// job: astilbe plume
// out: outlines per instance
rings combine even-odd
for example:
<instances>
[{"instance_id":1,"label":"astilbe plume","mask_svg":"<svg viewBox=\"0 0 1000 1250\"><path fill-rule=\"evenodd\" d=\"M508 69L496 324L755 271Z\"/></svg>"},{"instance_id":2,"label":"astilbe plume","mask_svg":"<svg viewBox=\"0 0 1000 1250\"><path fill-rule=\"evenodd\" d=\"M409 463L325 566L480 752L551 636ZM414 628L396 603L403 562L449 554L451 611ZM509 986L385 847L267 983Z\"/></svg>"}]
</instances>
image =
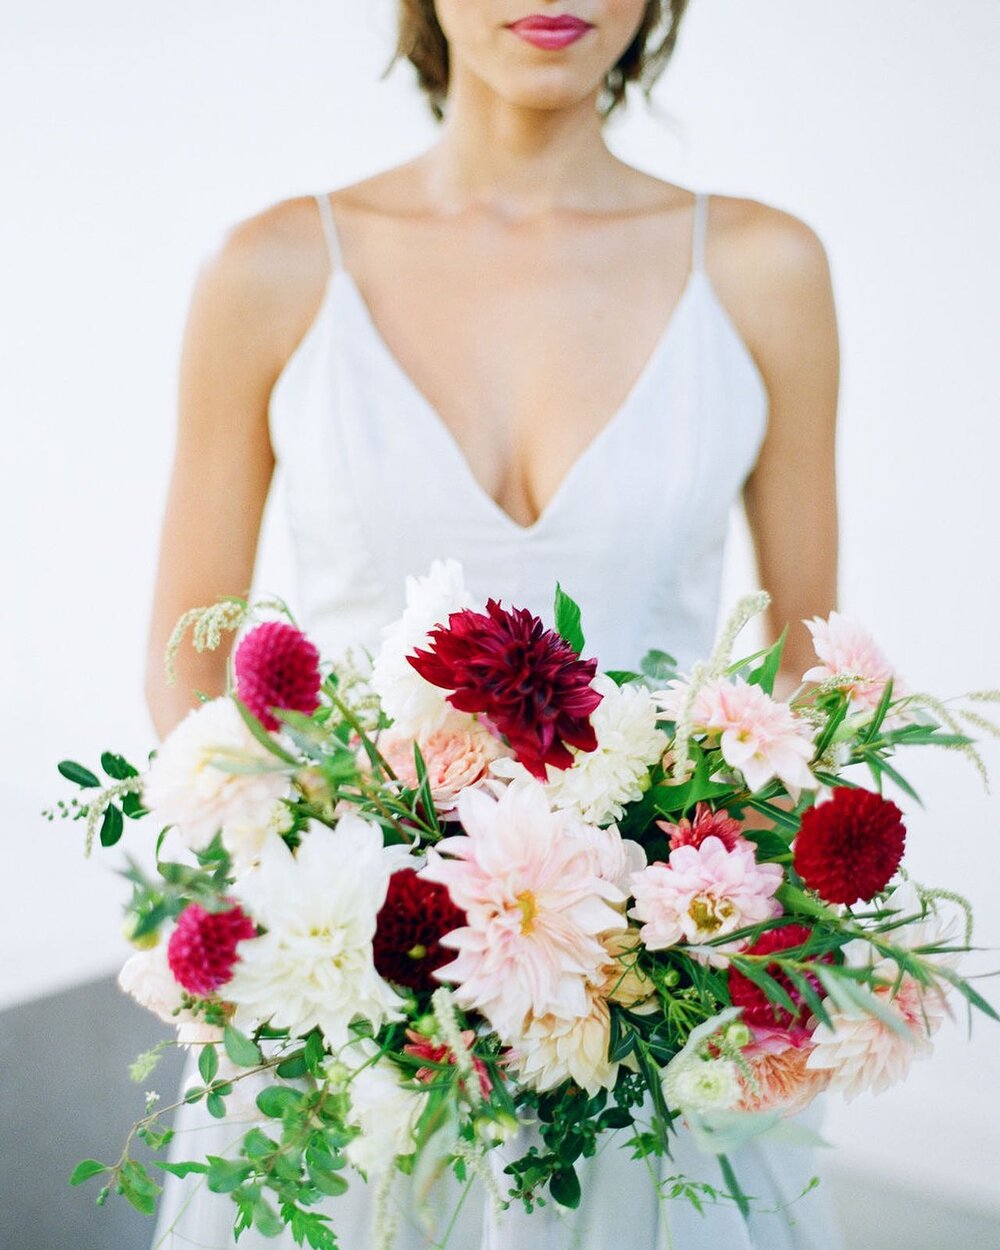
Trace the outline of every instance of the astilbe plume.
<instances>
[{"instance_id":1,"label":"astilbe plume","mask_svg":"<svg viewBox=\"0 0 1000 1250\"><path fill-rule=\"evenodd\" d=\"M489 599L484 614L468 609L451 613L447 624L429 632L430 646L407 657L414 669L429 683L450 691L446 699L459 711L477 714L505 737L518 760L539 780L546 780L546 764L562 769L572 767L574 757L568 747L587 752L597 749L596 734L589 717L603 697L591 684L596 674L597 659L581 660L565 640L525 609L505 610L495 599Z\"/></svg>"},{"instance_id":2,"label":"astilbe plume","mask_svg":"<svg viewBox=\"0 0 1000 1250\"><path fill-rule=\"evenodd\" d=\"M440 938L466 924L466 913L453 903L446 886L424 879L411 867L394 873L390 879L385 902L378 914L373 949L375 969L387 980L418 990L429 990L439 984L431 977L434 971L453 958L454 953L441 947Z\"/></svg>"},{"instance_id":3,"label":"astilbe plume","mask_svg":"<svg viewBox=\"0 0 1000 1250\"><path fill-rule=\"evenodd\" d=\"M801 1027L810 1014L800 991L789 977L775 963L767 963L763 969L789 996L798 1009L794 1015L785 1007L770 1000L764 990L734 966L729 966L728 985L732 1005L743 1007L743 1018L747 1024L765 1029L777 1028L791 1030ZM764 932L759 939L741 953L745 956L763 956L774 953L779 955L788 950L805 944L811 936L811 930L804 926L792 924ZM804 973L810 983L819 993L821 989L818 979L812 973ZM816 958L816 962L830 962L831 956L825 955Z\"/></svg>"},{"instance_id":4,"label":"astilbe plume","mask_svg":"<svg viewBox=\"0 0 1000 1250\"><path fill-rule=\"evenodd\" d=\"M234 668L239 698L270 732L281 726L271 709L276 708L291 710L308 715L317 709L321 682L318 651L302 632L286 622L272 621L257 626L244 637L234 654Z\"/></svg>"},{"instance_id":5,"label":"astilbe plume","mask_svg":"<svg viewBox=\"0 0 1000 1250\"><path fill-rule=\"evenodd\" d=\"M192 902L181 912L168 944L167 957L172 974L178 983L191 994L204 997L212 994L230 980L238 957L236 948L240 941L257 937L256 925L238 905L224 911L211 912Z\"/></svg>"},{"instance_id":6,"label":"astilbe plume","mask_svg":"<svg viewBox=\"0 0 1000 1250\"><path fill-rule=\"evenodd\" d=\"M860 900L869 901L886 886L896 872L904 853L906 833L899 808L892 802L873 792L861 788L835 787L830 800L811 808L804 813L794 847L794 867L806 885L829 903L850 905Z\"/></svg>"}]
</instances>

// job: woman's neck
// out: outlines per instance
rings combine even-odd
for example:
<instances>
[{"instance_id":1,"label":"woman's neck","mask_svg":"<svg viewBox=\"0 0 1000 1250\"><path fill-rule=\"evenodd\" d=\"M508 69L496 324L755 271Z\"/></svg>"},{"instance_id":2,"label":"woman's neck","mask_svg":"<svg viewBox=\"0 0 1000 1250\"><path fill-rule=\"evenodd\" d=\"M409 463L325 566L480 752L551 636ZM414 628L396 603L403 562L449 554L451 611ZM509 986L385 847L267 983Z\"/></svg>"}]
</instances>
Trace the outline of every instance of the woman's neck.
<instances>
[{"instance_id":1,"label":"woman's neck","mask_svg":"<svg viewBox=\"0 0 1000 1250\"><path fill-rule=\"evenodd\" d=\"M621 206L621 172L625 167L607 148L595 102L591 96L567 107L544 109L521 107L497 96L479 78L458 72L450 83L447 111L438 140L424 156L428 194L447 212L473 207L485 208L515 219L526 219L554 210L611 210Z\"/></svg>"}]
</instances>

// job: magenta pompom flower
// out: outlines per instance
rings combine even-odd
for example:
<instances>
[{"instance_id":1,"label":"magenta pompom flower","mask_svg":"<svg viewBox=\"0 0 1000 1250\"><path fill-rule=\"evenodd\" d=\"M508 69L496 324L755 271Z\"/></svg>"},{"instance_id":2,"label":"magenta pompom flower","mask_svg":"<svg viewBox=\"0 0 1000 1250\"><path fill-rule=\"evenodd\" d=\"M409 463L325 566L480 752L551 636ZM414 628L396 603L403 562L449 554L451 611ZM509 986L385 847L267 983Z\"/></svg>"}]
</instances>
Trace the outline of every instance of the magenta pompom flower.
<instances>
[{"instance_id":1,"label":"magenta pompom flower","mask_svg":"<svg viewBox=\"0 0 1000 1250\"><path fill-rule=\"evenodd\" d=\"M379 975L390 981L420 991L436 987L438 983L432 976L433 972L453 958L453 953L440 946L441 937L466 925L466 913L453 903L446 886L424 879L411 867L394 872L390 879L385 902L378 914L373 946L374 963Z\"/></svg>"},{"instance_id":2,"label":"magenta pompom flower","mask_svg":"<svg viewBox=\"0 0 1000 1250\"><path fill-rule=\"evenodd\" d=\"M239 698L270 732L279 729L280 723L270 710L276 708L292 710L308 715L315 711L319 702L318 694L321 682L318 651L302 632L286 622L265 622L247 633L236 650L234 665Z\"/></svg>"},{"instance_id":3,"label":"magenta pompom flower","mask_svg":"<svg viewBox=\"0 0 1000 1250\"><path fill-rule=\"evenodd\" d=\"M496 600L488 599L485 614L468 609L451 613L446 627L440 626L429 632L430 646L406 657L415 670L429 683L452 692L446 698L459 711L478 714L505 736L517 758L532 775L545 782L547 763L560 770L573 766L570 745L582 751L596 750L597 738L589 717L603 697L591 684L596 674L597 659L581 660L569 644L526 609L504 610Z\"/></svg>"},{"instance_id":4,"label":"magenta pompom flower","mask_svg":"<svg viewBox=\"0 0 1000 1250\"><path fill-rule=\"evenodd\" d=\"M240 941L257 937L256 925L238 905L223 912L210 912L196 904L189 904L180 915L169 940L167 953L169 965L175 979L189 993L204 997L212 994L231 979L237 958L236 946Z\"/></svg>"},{"instance_id":5,"label":"magenta pompom flower","mask_svg":"<svg viewBox=\"0 0 1000 1250\"><path fill-rule=\"evenodd\" d=\"M885 888L897 870L904 852L906 833L899 808L892 802L873 792L861 788L835 787L830 800L811 808L804 813L794 847L794 867L807 887L816 891L826 902L850 905L858 901L868 901Z\"/></svg>"}]
</instances>

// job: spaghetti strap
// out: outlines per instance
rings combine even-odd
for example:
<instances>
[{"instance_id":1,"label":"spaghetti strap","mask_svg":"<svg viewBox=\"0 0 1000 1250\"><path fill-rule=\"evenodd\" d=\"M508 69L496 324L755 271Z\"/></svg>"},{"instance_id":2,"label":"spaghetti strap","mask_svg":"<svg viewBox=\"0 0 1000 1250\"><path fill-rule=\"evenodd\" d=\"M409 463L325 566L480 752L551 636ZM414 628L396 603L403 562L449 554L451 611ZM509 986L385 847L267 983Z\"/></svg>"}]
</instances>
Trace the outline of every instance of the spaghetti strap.
<instances>
[{"instance_id":1,"label":"spaghetti strap","mask_svg":"<svg viewBox=\"0 0 1000 1250\"><path fill-rule=\"evenodd\" d=\"M336 270L342 263L338 237L328 193L315 195L319 210L330 259L331 270Z\"/></svg>"},{"instance_id":2,"label":"spaghetti strap","mask_svg":"<svg viewBox=\"0 0 1000 1250\"><path fill-rule=\"evenodd\" d=\"M700 191L695 193L693 212L691 266L692 272L699 272L704 270L705 237L707 230L707 218L709 195Z\"/></svg>"}]
</instances>

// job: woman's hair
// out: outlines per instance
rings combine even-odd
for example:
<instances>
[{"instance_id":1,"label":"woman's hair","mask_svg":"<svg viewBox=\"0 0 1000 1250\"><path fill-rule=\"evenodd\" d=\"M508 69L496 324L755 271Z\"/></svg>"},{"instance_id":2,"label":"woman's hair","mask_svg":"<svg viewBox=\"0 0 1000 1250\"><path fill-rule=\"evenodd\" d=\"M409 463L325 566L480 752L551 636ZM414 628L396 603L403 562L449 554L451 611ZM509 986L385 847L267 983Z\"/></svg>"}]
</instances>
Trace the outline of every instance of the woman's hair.
<instances>
[{"instance_id":1,"label":"woman's hair","mask_svg":"<svg viewBox=\"0 0 1000 1250\"><path fill-rule=\"evenodd\" d=\"M681 21L690 0L647 0L646 9L634 38L605 77L603 100L599 107L603 119L624 102L627 82L638 82L648 100L652 86L673 54ZM433 0L398 0L399 9L397 45L386 72L401 58L408 59L416 69L418 81L436 121L443 118L449 80L449 62L448 43L437 19Z\"/></svg>"}]
</instances>

